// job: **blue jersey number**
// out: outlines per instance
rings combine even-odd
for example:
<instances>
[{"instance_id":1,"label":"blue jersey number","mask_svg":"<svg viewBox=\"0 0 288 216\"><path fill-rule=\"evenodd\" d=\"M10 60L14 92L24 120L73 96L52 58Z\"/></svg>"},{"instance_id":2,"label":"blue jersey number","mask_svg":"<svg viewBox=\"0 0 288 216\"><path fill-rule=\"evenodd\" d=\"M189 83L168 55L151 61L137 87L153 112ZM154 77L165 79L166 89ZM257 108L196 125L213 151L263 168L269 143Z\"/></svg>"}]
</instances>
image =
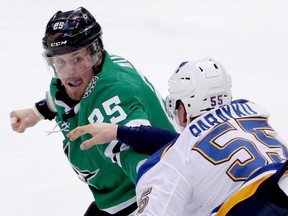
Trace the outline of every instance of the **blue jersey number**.
<instances>
[{"instance_id":1,"label":"blue jersey number","mask_svg":"<svg viewBox=\"0 0 288 216\"><path fill-rule=\"evenodd\" d=\"M226 172L234 181L240 180L244 180L259 168L267 164L269 159L275 162L288 158L287 148L274 137L265 133L265 130L272 131L274 130L268 125L266 118L248 118L246 119L240 119L236 120L239 126L240 126L244 133L241 133L241 136L237 136L236 128L228 122L225 122L219 125L215 128L197 144L192 148L201 154L208 160L215 165L227 162L228 161L234 161ZM258 147L260 145L264 145L267 147L267 151L260 151ZM242 151L242 154L235 155L241 151ZM229 135L229 133L235 133L235 135ZM226 143L222 143L224 139Z\"/></svg>"}]
</instances>

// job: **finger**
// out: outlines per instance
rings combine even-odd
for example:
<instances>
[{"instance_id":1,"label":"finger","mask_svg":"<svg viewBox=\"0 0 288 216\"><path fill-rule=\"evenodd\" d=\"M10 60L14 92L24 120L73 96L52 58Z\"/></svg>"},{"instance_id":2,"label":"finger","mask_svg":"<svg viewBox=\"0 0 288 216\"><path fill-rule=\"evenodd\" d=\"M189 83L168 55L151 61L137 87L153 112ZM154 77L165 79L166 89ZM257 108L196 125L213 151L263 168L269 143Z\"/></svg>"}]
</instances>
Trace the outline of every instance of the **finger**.
<instances>
[{"instance_id":1,"label":"finger","mask_svg":"<svg viewBox=\"0 0 288 216\"><path fill-rule=\"evenodd\" d=\"M18 129L20 125L20 123L13 123L15 124L11 124L12 129L17 132L18 132Z\"/></svg>"},{"instance_id":2,"label":"finger","mask_svg":"<svg viewBox=\"0 0 288 216\"><path fill-rule=\"evenodd\" d=\"M25 129L21 128L21 120L20 118L15 116L11 116L10 119L12 129L17 132L22 133L25 131L23 130Z\"/></svg>"},{"instance_id":3,"label":"finger","mask_svg":"<svg viewBox=\"0 0 288 216\"><path fill-rule=\"evenodd\" d=\"M18 122L19 119L17 117L13 116L14 117L10 117L10 119L11 125L12 125Z\"/></svg>"},{"instance_id":4,"label":"finger","mask_svg":"<svg viewBox=\"0 0 288 216\"><path fill-rule=\"evenodd\" d=\"M80 146L81 151L82 150L85 150L89 148L90 147L87 147L85 143L82 143Z\"/></svg>"},{"instance_id":5,"label":"finger","mask_svg":"<svg viewBox=\"0 0 288 216\"><path fill-rule=\"evenodd\" d=\"M81 144L80 147L81 150L86 150L90 148L94 145L96 145L94 141L92 140L94 139L90 139L86 141Z\"/></svg>"},{"instance_id":6,"label":"finger","mask_svg":"<svg viewBox=\"0 0 288 216\"><path fill-rule=\"evenodd\" d=\"M17 132L20 133L22 133L26 130L27 126L23 123L22 123L19 121L17 122L16 123L12 125L12 129Z\"/></svg>"},{"instance_id":7,"label":"finger","mask_svg":"<svg viewBox=\"0 0 288 216\"><path fill-rule=\"evenodd\" d=\"M73 141L80 137L81 136L88 133L92 133L89 131L89 127L87 125L85 126L79 126L68 133L67 136L71 141Z\"/></svg>"}]
</instances>

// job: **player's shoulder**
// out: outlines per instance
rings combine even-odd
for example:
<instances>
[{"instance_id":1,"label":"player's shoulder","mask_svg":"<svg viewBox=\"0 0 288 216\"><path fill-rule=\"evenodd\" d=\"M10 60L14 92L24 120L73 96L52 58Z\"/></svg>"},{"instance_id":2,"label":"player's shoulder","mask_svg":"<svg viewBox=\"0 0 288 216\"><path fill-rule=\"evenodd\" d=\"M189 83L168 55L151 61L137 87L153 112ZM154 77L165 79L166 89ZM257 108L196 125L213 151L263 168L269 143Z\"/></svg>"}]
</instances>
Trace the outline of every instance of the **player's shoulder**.
<instances>
[{"instance_id":1,"label":"player's shoulder","mask_svg":"<svg viewBox=\"0 0 288 216\"><path fill-rule=\"evenodd\" d=\"M143 81L138 71L131 62L121 56L113 54L110 54L106 51L103 65L101 71L98 75L100 79L104 80L107 82L113 82L113 85L119 82L125 83L127 84L131 83L132 84L142 83Z\"/></svg>"},{"instance_id":2,"label":"player's shoulder","mask_svg":"<svg viewBox=\"0 0 288 216\"><path fill-rule=\"evenodd\" d=\"M123 57L119 55L113 54L111 54L106 51L105 53L104 66L105 67L113 67L113 68L121 71L124 70L136 70L134 66L130 61Z\"/></svg>"}]
</instances>

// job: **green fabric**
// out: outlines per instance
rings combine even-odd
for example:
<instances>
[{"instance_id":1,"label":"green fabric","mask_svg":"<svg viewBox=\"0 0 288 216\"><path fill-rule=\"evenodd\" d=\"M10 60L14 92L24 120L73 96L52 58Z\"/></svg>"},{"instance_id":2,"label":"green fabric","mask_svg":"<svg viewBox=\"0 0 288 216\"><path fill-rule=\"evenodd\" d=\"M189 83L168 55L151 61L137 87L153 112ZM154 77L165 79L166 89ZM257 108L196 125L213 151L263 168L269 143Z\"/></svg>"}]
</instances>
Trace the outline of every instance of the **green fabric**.
<instances>
[{"instance_id":1,"label":"green fabric","mask_svg":"<svg viewBox=\"0 0 288 216\"><path fill-rule=\"evenodd\" d=\"M124 145L118 144L119 148L113 147L117 141L107 144L95 146L88 150L83 151L78 147L82 142L90 137L90 135L86 135L72 142L66 138L66 134L73 129L78 126L86 125L92 122L99 122L116 123L122 125L132 125L147 124L147 120L154 126L162 127L170 130L175 131L164 110L164 103L162 98L158 98L154 88L143 75L139 74L132 64L126 60L118 56L110 55L105 51L105 60L101 72L96 75L90 83L83 98L80 102L80 109L76 116L68 118L67 122L64 122L62 116L65 112L65 107L56 101L56 94L59 90L55 85L58 79L52 79L50 87L50 91L58 113L56 120L62 130L65 129L65 125L69 124L69 129L63 132L65 138L63 142L64 151L75 171L82 180L88 184L98 206L103 209L115 206L135 197L134 184L137 172L138 163L147 158L148 155L138 153L131 150Z\"/></svg>"}]
</instances>

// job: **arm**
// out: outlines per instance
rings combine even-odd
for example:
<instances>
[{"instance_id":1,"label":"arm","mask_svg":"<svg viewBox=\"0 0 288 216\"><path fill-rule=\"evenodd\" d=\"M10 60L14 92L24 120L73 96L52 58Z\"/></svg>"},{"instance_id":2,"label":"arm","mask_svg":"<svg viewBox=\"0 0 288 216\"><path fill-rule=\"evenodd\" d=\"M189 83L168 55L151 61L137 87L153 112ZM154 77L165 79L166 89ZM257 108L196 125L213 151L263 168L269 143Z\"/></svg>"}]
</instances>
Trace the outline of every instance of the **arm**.
<instances>
[{"instance_id":1,"label":"arm","mask_svg":"<svg viewBox=\"0 0 288 216\"><path fill-rule=\"evenodd\" d=\"M66 135L70 138L71 142L76 139L85 134L91 134L92 138L82 143L80 147L83 150L89 149L94 145L107 143L117 139L122 142L129 146L136 151L143 153L153 153L162 147L170 141L178 137L180 135L162 128L147 126L131 127L123 126L119 126L115 124L101 123L94 123L84 126L80 126L76 128Z\"/></svg>"},{"instance_id":2,"label":"arm","mask_svg":"<svg viewBox=\"0 0 288 216\"><path fill-rule=\"evenodd\" d=\"M138 152L149 154L152 154L158 150L172 140L178 137L179 135L178 133L172 132L168 130L157 127L146 126L140 125L142 126L136 127L135 127L118 126L117 135L117 139L122 142L127 144L129 146L134 150Z\"/></svg>"}]
</instances>

